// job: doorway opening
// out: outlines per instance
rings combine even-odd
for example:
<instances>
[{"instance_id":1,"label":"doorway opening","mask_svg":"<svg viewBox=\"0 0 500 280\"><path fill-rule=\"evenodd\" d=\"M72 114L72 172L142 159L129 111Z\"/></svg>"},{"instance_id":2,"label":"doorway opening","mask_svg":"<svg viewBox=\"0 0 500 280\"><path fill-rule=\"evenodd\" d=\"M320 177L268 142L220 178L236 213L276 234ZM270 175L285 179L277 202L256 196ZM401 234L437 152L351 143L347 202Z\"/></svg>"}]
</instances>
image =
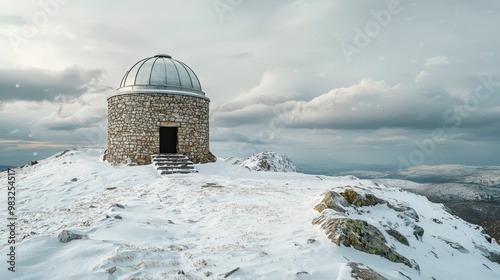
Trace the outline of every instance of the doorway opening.
<instances>
[{"instance_id":1,"label":"doorway opening","mask_svg":"<svg viewBox=\"0 0 500 280\"><path fill-rule=\"evenodd\" d=\"M178 135L178 128L176 127L160 127L160 153L177 153Z\"/></svg>"}]
</instances>

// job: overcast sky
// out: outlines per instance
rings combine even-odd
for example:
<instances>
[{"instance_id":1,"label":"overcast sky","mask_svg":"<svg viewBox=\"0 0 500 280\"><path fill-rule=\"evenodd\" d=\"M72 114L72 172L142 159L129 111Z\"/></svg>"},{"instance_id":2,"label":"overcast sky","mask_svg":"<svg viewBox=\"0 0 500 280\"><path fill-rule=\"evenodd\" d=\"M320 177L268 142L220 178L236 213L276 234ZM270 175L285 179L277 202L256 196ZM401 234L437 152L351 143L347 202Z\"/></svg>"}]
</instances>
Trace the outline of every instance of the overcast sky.
<instances>
[{"instance_id":1,"label":"overcast sky","mask_svg":"<svg viewBox=\"0 0 500 280\"><path fill-rule=\"evenodd\" d=\"M207 95L211 100L211 150L217 157L244 156L266 150L287 154L298 164L354 168L366 165L404 166L426 164L500 165L500 36L497 29L500 24L500 0L401 1L393 0L279 0L103 1L39 0L3 3L0 12L0 165L18 165L48 156L66 148L106 144L107 97L113 94L126 71L142 58L165 52L190 66L197 74Z\"/></svg>"}]
</instances>

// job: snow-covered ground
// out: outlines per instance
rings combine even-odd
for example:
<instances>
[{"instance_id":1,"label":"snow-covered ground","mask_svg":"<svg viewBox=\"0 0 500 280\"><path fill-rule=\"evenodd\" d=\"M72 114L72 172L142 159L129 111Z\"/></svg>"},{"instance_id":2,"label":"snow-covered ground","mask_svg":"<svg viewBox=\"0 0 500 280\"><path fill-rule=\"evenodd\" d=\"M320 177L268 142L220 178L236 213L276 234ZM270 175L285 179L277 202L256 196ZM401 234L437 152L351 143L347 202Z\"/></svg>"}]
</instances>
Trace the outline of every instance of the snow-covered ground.
<instances>
[{"instance_id":1,"label":"snow-covered ground","mask_svg":"<svg viewBox=\"0 0 500 280\"><path fill-rule=\"evenodd\" d=\"M114 166L99 160L104 150L78 150L44 160L35 165L16 169L18 229L17 261L15 274L7 270L7 228L1 227L0 232L2 247L0 251L3 266L0 272L0 279L222 279L227 272L240 268L226 279L352 279L349 262L361 263L389 279L500 279L500 264L489 261L484 255L484 251L500 252L500 245L488 243L478 228L444 211L442 205L431 203L425 197L350 176L340 177L318 176L295 173L259 172L225 162L197 165L198 174L160 176L152 166ZM348 218L365 220L384 234L389 246L418 265L420 270L348 247L333 245L320 226L311 223L320 214L313 209L320 202L327 191L341 192L348 187L362 194L370 193L395 205L402 205L414 208L420 217L416 224L425 230L422 241L416 239L410 226L384 203L369 207L346 207ZM386 234L385 227L395 226L409 240L409 247ZM64 229L85 235L82 239L61 243L57 237ZM6 172L1 172L0 182L7 182ZM1 205L7 205L6 195L1 195ZM5 222L7 214L5 209L2 218Z\"/></svg>"}]
</instances>

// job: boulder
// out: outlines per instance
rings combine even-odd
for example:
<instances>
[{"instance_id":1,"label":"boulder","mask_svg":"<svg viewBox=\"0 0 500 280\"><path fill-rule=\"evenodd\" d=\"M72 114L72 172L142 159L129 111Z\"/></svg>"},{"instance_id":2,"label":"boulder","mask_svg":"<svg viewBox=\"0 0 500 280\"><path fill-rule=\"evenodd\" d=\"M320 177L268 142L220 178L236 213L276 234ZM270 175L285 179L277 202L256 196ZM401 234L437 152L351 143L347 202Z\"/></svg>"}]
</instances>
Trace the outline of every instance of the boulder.
<instances>
[{"instance_id":1,"label":"boulder","mask_svg":"<svg viewBox=\"0 0 500 280\"><path fill-rule=\"evenodd\" d=\"M386 280L388 279L384 277L370 268L361 263L348 262L347 266L351 267L351 277L358 280Z\"/></svg>"},{"instance_id":2,"label":"boulder","mask_svg":"<svg viewBox=\"0 0 500 280\"><path fill-rule=\"evenodd\" d=\"M377 198L375 195L369 194L362 195L353 190L348 188L344 190L344 191L340 193L342 197L344 197L347 202L352 205L360 207L363 206L372 206L385 202L382 200Z\"/></svg>"},{"instance_id":3,"label":"boulder","mask_svg":"<svg viewBox=\"0 0 500 280\"><path fill-rule=\"evenodd\" d=\"M344 198L344 197L337 193L333 191L331 191L326 193L323 199L319 204L314 207L314 209L320 213L324 211L323 210L327 209L331 209L338 212L344 213L346 212L344 208L342 206L346 207L347 205L348 207L348 203Z\"/></svg>"},{"instance_id":4,"label":"boulder","mask_svg":"<svg viewBox=\"0 0 500 280\"><path fill-rule=\"evenodd\" d=\"M387 242L383 234L375 227L362 220L358 220L347 218L329 217L331 216L321 215L313 220L312 224L318 224L324 229L329 239L338 246L343 245L347 247L352 247L360 251L371 254L375 254L397 263L403 263L409 267L413 267L412 263L406 258L387 246Z\"/></svg>"},{"instance_id":5,"label":"boulder","mask_svg":"<svg viewBox=\"0 0 500 280\"><path fill-rule=\"evenodd\" d=\"M78 234L67 230L63 230L58 236L60 242L65 243L69 242L73 240L81 239L86 236L84 235Z\"/></svg>"},{"instance_id":6,"label":"boulder","mask_svg":"<svg viewBox=\"0 0 500 280\"><path fill-rule=\"evenodd\" d=\"M422 240L424 233L424 229L421 227L415 224L413 226L414 229L413 234L417 240L422 241Z\"/></svg>"},{"instance_id":7,"label":"boulder","mask_svg":"<svg viewBox=\"0 0 500 280\"><path fill-rule=\"evenodd\" d=\"M386 230L387 233L401 243L407 246L409 246L409 243L407 238L398 231L394 229L390 228L391 229Z\"/></svg>"}]
</instances>

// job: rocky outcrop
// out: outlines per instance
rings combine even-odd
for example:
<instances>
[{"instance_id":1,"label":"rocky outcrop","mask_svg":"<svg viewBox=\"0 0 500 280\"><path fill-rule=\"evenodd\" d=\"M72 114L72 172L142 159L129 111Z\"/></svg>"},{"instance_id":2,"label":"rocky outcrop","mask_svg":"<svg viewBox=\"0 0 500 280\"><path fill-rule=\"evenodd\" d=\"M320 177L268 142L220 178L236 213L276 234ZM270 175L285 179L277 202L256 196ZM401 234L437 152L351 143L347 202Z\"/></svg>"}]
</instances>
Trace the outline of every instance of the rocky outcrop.
<instances>
[{"instance_id":1,"label":"rocky outcrop","mask_svg":"<svg viewBox=\"0 0 500 280\"><path fill-rule=\"evenodd\" d=\"M459 251L460 252L466 254L470 252L460 244L459 243L452 240L450 240L440 236L431 236L438 239L449 245L452 248Z\"/></svg>"},{"instance_id":2,"label":"rocky outcrop","mask_svg":"<svg viewBox=\"0 0 500 280\"><path fill-rule=\"evenodd\" d=\"M390 228L391 229L387 229L386 231L389 235L393 237L398 241L403 244L407 246L409 246L409 243L407 238L398 231L394 229Z\"/></svg>"},{"instance_id":3,"label":"rocky outcrop","mask_svg":"<svg viewBox=\"0 0 500 280\"><path fill-rule=\"evenodd\" d=\"M319 224L324 229L327 236L332 242L339 246L342 245L348 247L352 247L358 250L366 253L379 255L393 262L403 263L409 267L413 267L412 263L406 258L395 251L386 245L387 242L383 234L375 227L362 220L357 220L346 218L337 218L325 215L321 215L313 220L313 224Z\"/></svg>"},{"instance_id":4,"label":"rocky outcrop","mask_svg":"<svg viewBox=\"0 0 500 280\"><path fill-rule=\"evenodd\" d=\"M406 258L387 245L387 241L383 233L376 227L363 220L353 219L349 218L349 208L355 209L383 204L387 205L390 210L398 212L401 217L405 222L405 226L413 226L416 238L421 240L423 235L423 229L411 221L412 218L416 223L419 219L418 215L414 209L403 205L394 205L369 193L361 194L347 186L342 192L338 193L334 191L330 191L325 194L321 202L313 208L322 214L311 222L314 224L319 225L324 229L327 236L332 242L339 246L351 247L369 254L376 254L393 262L402 263L409 267L418 268L418 264ZM399 242L409 247L409 242L406 236L393 228L386 226L386 234L393 237Z\"/></svg>"},{"instance_id":5,"label":"rocky outcrop","mask_svg":"<svg viewBox=\"0 0 500 280\"><path fill-rule=\"evenodd\" d=\"M223 160L239 166L245 167L250 170L255 171L261 171L284 172L298 172L298 168L288 156L267 151L256 154L244 159L236 157L231 157Z\"/></svg>"},{"instance_id":6,"label":"rocky outcrop","mask_svg":"<svg viewBox=\"0 0 500 280\"><path fill-rule=\"evenodd\" d=\"M340 193L346 200L348 203L359 207L364 206L373 206L381 203L385 203L385 201L378 199L375 195L369 194L361 195L359 194L355 191L351 189L345 189L344 191Z\"/></svg>"},{"instance_id":7,"label":"rocky outcrop","mask_svg":"<svg viewBox=\"0 0 500 280\"><path fill-rule=\"evenodd\" d=\"M331 209L338 212L345 213L345 209L343 207L348 207L348 203L346 199L342 196L335 192L331 191L327 193L326 193L323 199L320 203L321 204L316 205L314 209L319 212L323 212L323 210L327 209Z\"/></svg>"},{"instance_id":8,"label":"rocky outcrop","mask_svg":"<svg viewBox=\"0 0 500 280\"><path fill-rule=\"evenodd\" d=\"M357 280L386 280L388 279L384 277L370 268L361 263L348 262L347 266L351 267L351 277L352 277Z\"/></svg>"},{"instance_id":9,"label":"rocky outcrop","mask_svg":"<svg viewBox=\"0 0 500 280\"><path fill-rule=\"evenodd\" d=\"M350 205L355 207L374 206L380 204L384 204L391 209L397 212L401 212L400 218L405 219L411 219L418 223L419 217L416 211L412 208L407 206L401 205L394 205L385 200L379 198L372 194L360 194L347 186L345 190L340 193L340 194L333 191L327 193L323 199L321 203L316 206L315 209L320 212L327 208L337 211L341 212L345 212L344 208L347 206ZM339 204L345 207L343 208L339 206ZM324 204L321 206L319 205ZM408 221L410 223L412 222Z\"/></svg>"}]
</instances>

